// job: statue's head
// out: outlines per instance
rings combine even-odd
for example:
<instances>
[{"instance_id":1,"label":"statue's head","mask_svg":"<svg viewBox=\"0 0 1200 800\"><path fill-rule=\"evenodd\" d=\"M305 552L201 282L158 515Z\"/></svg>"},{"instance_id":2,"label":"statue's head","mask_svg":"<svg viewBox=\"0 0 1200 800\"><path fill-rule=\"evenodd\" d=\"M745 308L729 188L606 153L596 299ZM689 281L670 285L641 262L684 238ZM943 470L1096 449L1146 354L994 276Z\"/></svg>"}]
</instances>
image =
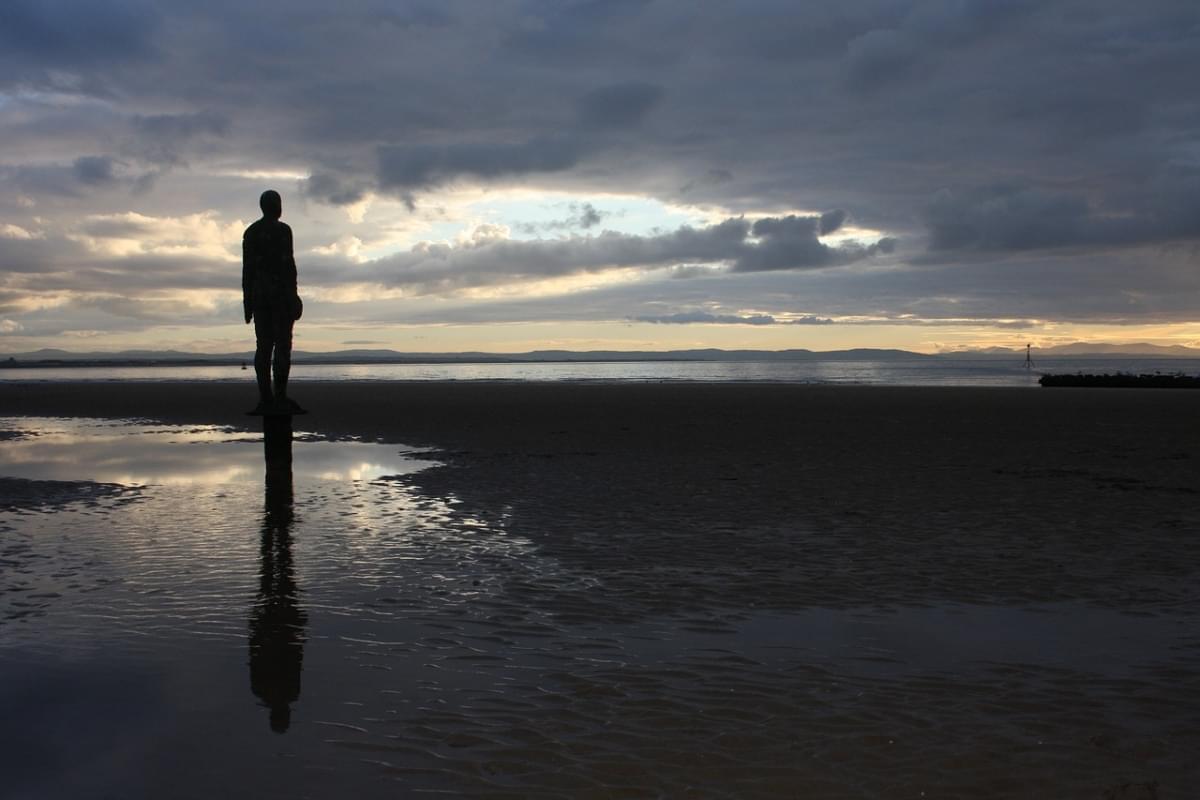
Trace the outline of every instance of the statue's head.
<instances>
[{"instance_id":1,"label":"statue's head","mask_svg":"<svg viewBox=\"0 0 1200 800\"><path fill-rule=\"evenodd\" d=\"M260 197L260 207L265 217L275 219L279 219L282 214L282 202L280 194L273 190L265 190Z\"/></svg>"}]
</instances>

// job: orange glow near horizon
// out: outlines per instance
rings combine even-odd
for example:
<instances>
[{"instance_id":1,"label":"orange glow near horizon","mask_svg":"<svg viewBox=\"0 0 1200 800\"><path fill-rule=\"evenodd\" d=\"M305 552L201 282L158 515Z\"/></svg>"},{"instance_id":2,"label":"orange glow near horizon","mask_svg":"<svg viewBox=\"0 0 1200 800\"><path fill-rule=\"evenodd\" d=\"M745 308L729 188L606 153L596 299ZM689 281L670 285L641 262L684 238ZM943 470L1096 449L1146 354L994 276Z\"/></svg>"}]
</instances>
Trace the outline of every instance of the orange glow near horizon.
<instances>
[{"instance_id":1,"label":"orange glow near horizon","mask_svg":"<svg viewBox=\"0 0 1200 800\"><path fill-rule=\"evenodd\" d=\"M571 350L655 351L711 348L769 350L804 349L819 351L865 348L898 349L931 354L941 352L999 347L1021 350L1029 343L1037 350L1072 343L1178 345L1200 348L1200 323L1146 326L1108 326L1047 323L1032 329L1005 329L967 324L889 323L884 321L811 325L656 324L641 322L538 322L471 324L375 325L335 325L301 321L296 328L295 348L317 353L354 349L390 349L402 352L451 353L469 351L509 353L556 349ZM227 324L205 328L163 327L128 333L78 331L52 337L9 335L0 340L0 352L12 354L49 348L80 352L116 352L126 350L174 350L203 353L239 353L253 348L253 335L250 326Z\"/></svg>"}]
</instances>

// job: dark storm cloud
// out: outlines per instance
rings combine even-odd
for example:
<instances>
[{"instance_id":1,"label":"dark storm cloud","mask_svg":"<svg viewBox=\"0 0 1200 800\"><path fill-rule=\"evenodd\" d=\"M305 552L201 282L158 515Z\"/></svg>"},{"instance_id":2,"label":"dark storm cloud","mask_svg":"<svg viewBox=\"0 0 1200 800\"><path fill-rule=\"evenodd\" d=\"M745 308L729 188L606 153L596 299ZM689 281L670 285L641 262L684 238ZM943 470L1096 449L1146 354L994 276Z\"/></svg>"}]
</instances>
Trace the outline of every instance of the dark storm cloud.
<instances>
[{"instance_id":1,"label":"dark storm cloud","mask_svg":"<svg viewBox=\"0 0 1200 800\"><path fill-rule=\"evenodd\" d=\"M819 223L819 234L824 235L832 233L841 228L847 217L847 213L843 210L839 209L823 213L820 218Z\"/></svg>"},{"instance_id":2,"label":"dark storm cloud","mask_svg":"<svg viewBox=\"0 0 1200 800\"><path fill-rule=\"evenodd\" d=\"M567 222L574 223L579 227L585 229L589 229L600 223L606 214L598 210L590 203L584 203L572 206L572 210L578 214Z\"/></svg>"},{"instance_id":3,"label":"dark storm cloud","mask_svg":"<svg viewBox=\"0 0 1200 800\"><path fill-rule=\"evenodd\" d=\"M584 153L585 147L581 142L565 138L539 137L516 143L471 143L444 145L385 146L378 150L379 178L381 189L405 192L435 186L460 177L491 179L507 176L564 171L576 165Z\"/></svg>"},{"instance_id":4,"label":"dark storm cloud","mask_svg":"<svg viewBox=\"0 0 1200 800\"><path fill-rule=\"evenodd\" d=\"M39 83L50 79L50 70L84 69L141 60L154 56L156 52L154 37L158 30L160 17L154 5L137 2L106 2L102 4L67 0L6 0L0 7L0 62L5 68L0 74L0 85L23 81Z\"/></svg>"},{"instance_id":5,"label":"dark storm cloud","mask_svg":"<svg viewBox=\"0 0 1200 800\"><path fill-rule=\"evenodd\" d=\"M1200 292L1200 275L1193 267L1195 252L1183 248L1166 253L1134 249L1082 261L1067 257L1018 256L1005 261L1001 270L989 262L927 265L920 268L883 269L861 268L790 272L713 273L709 280L672 281L668 278L609 286L564 297L506 298L488 304L448 301L436 308L380 306L377 320L466 323L661 318L702 308L719 297L723 309L752 308L781 320L783 314L811 317L810 325L831 317L852 317L873 324L960 326L971 320L986 326L1022 330L1046 320L1083 323L1134 324L1148 322L1180 322L1195 319L1195 298Z\"/></svg>"},{"instance_id":6,"label":"dark storm cloud","mask_svg":"<svg viewBox=\"0 0 1200 800\"><path fill-rule=\"evenodd\" d=\"M857 89L874 88L886 82L901 80L911 68L921 53L915 42L903 33L895 30L870 30L850 41L847 46L847 74L850 84Z\"/></svg>"},{"instance_id":7,"label":"dark storm cloud","mask_svg":"<svg viewBox=\"0 0 1200 800\"><path fill-rule=\"evenodd\" d=\"M930 232L930 247L936 250L971 248L988 249L1023 249L1061 245L1083 236L1089 217L1087 200L1081 196L1060 194L1034 189L999 188L961 193L944 190L938 193L926 208L926 217Z\"/></svg>"},{"instance_id":8,"label":"dark storm cloud","mask_svg":"<svg viewBox=\"0 0 1200 800\"><path fill-rule=\"evenodd\" d=\"M125 195L145 188L154 175L146 172L130 172L127 162L110 156L98 155L83 155L65 164L0 165L0 181L30 197L46 200L58 198L98 198L113 190L122 190ZM72 219L65 224L73 224Z\"/></svg>"},{"instance_id":9,"label":"dark storm cloud","mask_svg":"<svg viewBox=\"0 0 1200 800\"><path fill-rule=\"evenodd\" d=\"M80 183L92 186L101 186L111 184L116 181L113 158L101 156L83 156L76 159L73 164L73 174Z\"/></svg>"},{"instance_id":10,"label":"dark storm cloud","mask_svg":"<svg viewBox=\"0 0 1200 800\"><path fill-rule=\"evenodd\" d=\"M58 269L84 253L83 248L78 243L62 238L49 241L41 238L15 238L0 236L0 285L6 285L15 274L49 272Z\"/></svg>"},{"instance_id":11,"label":"dark storm cloud","mask_svg":"<svg viewBox=\"0 0 1200 800\"><path fill-rule=\"evenodd\" d=\"M574 230L586 230L596 227L607 217L611 216L610 212L600 210L587 201L582 203L568 203L568 209L571 214L567 218L536 223L520 223L515 227L524 233L533 234L540 232L548 232Z\"/></svg>"},{"instance_id":12,"label":"dark storm cloud","mask_svg":"<svg viewBox=\"0 0 1200 800\"><path fill-rule=\"evenodd\" d=\"M939 191L924 209L931 250L937 251L976 250L1030 250L1077 246L1119 246L1200 236L1200 214L1194 213L1200 202L1200 169L1181 168L1167 178L1150 184L1154 190L1148 196L1135 198L1137 202L1112 209L1094 208L1084 195L1045 190L1034 187L988 187L956 192L949 190Z\"/></svg>"},{"instance_id":13,"label":"dark storm cloud","mask_svg":"<svg viewBox=\"0 0 1200 800\"><path fill-rule=\"evenodd\" d=\"M232 123L226 115L211 111L200 111L178 114L137 115L132 118L131 123L136 135L135 142L129 146L130 152L151 163L158 164L179 165L185 160L185 152L198 138L227 136Z\"/></svg>"},{"instance_id":14,"label":"dark storm cloud","mask_svg":"<svg viewBox=\"0 0 1200 800\"><path fill-rule=\"evenodd\" d=\"M140 132L156 138L174 140L188 139L201 134L223 135L229 131L230 121L225 115L212 112L194 112L196 113L174 114L140 115L133 117L133 125Z\"/></svg>"},{"instance_id":15,"label":"dark storm cloud","mask_svg":"<svg viewBox=\"0 0 1200 800\"><path fill-rule=\"evenodd\" d=\"M797 325L823 325L834 324L834 320L825 317L821 317L813 315L805 315L787 320L784 324Z\"/></svg>"},{"instance_id":16,"label":"dark storm cloud","mask_svg":"<svg viewBox=\"0 0 1200 800\"><path fill-rule=\"evenodd\" d=\"M337 206L350 205L360 201L366 196L367 188L365 184L345 181L337 175L329 172L315 172L301 183L301 192L304 196Z\"/></svg>"},{"instance_id":17,"label":"dark storm cloud","mask_svg":"<svg viewBox=\"0 0 1200 800\"><path fill-rule=\"evenodd\" d=\"M386 284L412 287L429 292L447 291L468 286L492 285L518 279L541 279L626 267L653 267L668 266L680 261L726 262L735 260L744 250L751 225L743 219L732 219L704 228L682 227L674 231L657 235L643 236L606 231L596 235L543 240L488 239L466 245L424 244L402 254L382 259L372 264L372 272Z\"/></svg>"},{"instance_id":18,"label":"dark storm cloud","mask_svg":"<svg viewBox=\"0 0 1200 800\"><path fill-rule=\"evenodd\" d=\"M97 218L83 221L78 227L79 231L88 236L100 238L133 239L153 232L154 224L152 220L132 218Z\"/></svg>"},{"instance_id":19,"label":"dark storm cloud","mask_svg":"<svg viewBox=\"0 0 1200 800\"><path fill-rule=\"evenodd\" d=\"M940 59L961 48L980 45L981 40L997 37L1024 23L1037 6L1033 0L935 0L879 10L880 27L871 28L847 41L845 66L848 83L854 90L871 90L927 74L936 68Z\"/></svg>"},{"instance_id":20,"label":"dark storm cloud","mask_svg":"<svg viewBox=\"0 0 1200 800\"><path fill-rule=\"evenodd\" d=\"M577 2L558 2L554 0L536 0L523 5L527 21L534 23L517 26L507 34L505 44L512 57L531 60L546 65L576 66L581 62L608 62L614 55L647 57L636 36L629 35L644 18L644 13L654 0L584 0Z\"/></svg>"},{"instance_id":21,"label":"dark storm cloud","mask_svg":"<svg viewBox=\"0 0 1200 800\"><path fill-rule=\"evenodd\" d=\"M114 182L112 161L106 157L90 156L81 156L68 165L14 165L0 166L0 178L9 186L29 195L38 197L53 196L67 197L80 195L89 188L101 188Z\"/></svg>"},{"instance_id":22,"label":"dark storm cloud","mask_svg":"<svg viewBox=\"0 0 1200 800\"><path fill-rule=\"evenodd\" d=\"M832 248L817 239L820 234L838 229L844 217L844 212L834 211L818 216L790 216L779 218L762 218L753 224L751 231L758 241L753 247L746 247L733 264L735 271L747 272L785 270L828 266L853 263L878 253L892 253L895 248L895 240L887 236L870 245L848 244Z\"/></svg>"},{"instance_id":23,"label":"dark storm cloud","mask_svg":"<svg viewBox=\"0 0 1200 800\"><path fill-rule=\"evenodd\" d=\"M618 146L620 129L635 126L659 103L664 91L659 86L636 82L611 85L588 91L578 100L578 120L565 120L558 133L535 132L530 138L517 141L469 141L446 144L436 143L384 145L377 149L377 170L375 178L380 189L397 193L410 200L414 191L433 188L460 178L471 178L487 180L566 172L577 167L589 157Z\"/></svg>"},{"instance_id":24,"label":"dark storm cloud","mask_svg":"<svg viewBox=\"0 0 1200 800\"><path fill-rule=\"evenodd\" d=\"M726 314L717 314L701 311L691 311L659 316L640 316L631 318L635 321L659 324L726 324L769 325L776 324L777 320L773 316L764 314L742 315Z\"/></svg>"},{"instance_id":25,"label":"dark storm cloud","mask_svg":"<svg viewBox=\"0 0 1200 800\"><path fill-rule=\"evenodd\" d=\"M580 99L580 120L583 125L605 128L612 127L623 127L635 125L660 101L663 91L661 87L644 83L629 83L603 87L587 93Z\"/></svg>"},{"instance_id":26,"label":"dark storm cloud","mask_svg":"<svg viewBox=\"0 0 1200 800\"><path fill-rule=\"evenodd\" d=\"M153 70L95 69L87 73L119 87L134 109L185 102L196 121L229 119L227 155L307 165L335 188L311 187L311 197L344 204L371 188L410 194L455 179L537 179L555 188L616 189L717 204L732 209L844 207L863 225L919 233L922 219L911 212L941 187L964 191L1002 181L1049 191L1073 181L1097 208L1124 187L1138 187L1191 154L1198 117L1188 77L1200 70L1195 4L1164 1L1136 5L1114 1L885 3L863 0L796 11L793 3L770 0L697 11L682 0L613 3L458 2L396 7L365 1L341 3L335 16L301 0L280 11L215 0L201 7L143 13L137 5L69 3L7 4L13 40L32 27L45 67L63 52L159 52L164 61ZM77 49L61 44L87 38Z\"/></svg>"},{"instance_id":27,"label":"dark storm cloud","mask_svg":"<svg viewBox=\"0 0 1200 800\"><path fill-rule=\"evenodd\" d=\"M7 285L33 295L39 293L63 293L78 295L121 293L132 302L161 291L192 290L232 290L240 287L233 276L238 271L228 265L198 258L170 256L135 256L117 261L102 261L96 266L82 264L68 271L39 270L34 273L21 276L22 280L8 280Z\"/></svg>"},{"instance_id":28,"label":"dark storm cloud","mask_svg":"<svg viewBox=\"0 0 1200 800\"><path fill-rule=\"evenodd\" d=\"M139 254L127 256L99 255L82 242L76 234L101 238L134 238L152 228L153 223L132 219L98 219L86 221L71 231L52 232L38 236L16 238L4 235L4 229L0 226L0 286L11 291L23 291L31 296L38 293L103 293L120 292L135 297L140 293L184 289L229 289L240 287L240 271L236 265L200 256L155 254Z\"/></svg>"},{"instance_id":29,"label":"dark storm cloud","mask_svg":"<svg viewBox=\"0 0 1200 800\"><path fill-rule=\"evenodd\" d=\"M747 251L738 258L735 268L740 271L762 271L794 268L798 266L822 266L834 263L839 251L820 242L818 236L821 221L819 217L798 217L793 215L783 218L767 218L756 221L752 227L752 234L760 240L759 245Z\"/></svg>"},{"instance_id":30,"label":"dark storm cloud","mask_svg":"<svg viewBox=\"0 0 1200 800\"><path fill-rule=\"evenodd\" d=\"M743 218L733 218L705 227L684 226L666 233L639 235L605 231L597 235L531 240L484 238L464 245L424 243L408 251L358 267L357 278L432 294L514 281L550 278L622 268L654 269L685 264L705 263L726 265L734 272L779 271L813 269L862 261L880 251L879 243L868 247L853 245L828 247L816 239L821 217L764 218L752 223ZM332 262L324 268L318 266L319 281L337 281Z\"/></svg>"},{"instance_id":31,"label":"dark storm cloud","mask_svg":"<svg viewBox=\"0 0 1200 800\"><path fill-rule=\"evenodd\" d=\"M786 217L749 221L737 217L704 227L683 226L673 231L647 235L624 234L613 231L548 239L518 240L486 236L466 243L423 243L399 254L361 264L352 264L337 256L300 254L302 285L332 288L349 284L376 284L404 289L409 296L448 295L466 289L629 268L652 271L681 264L707 263L743 272L817 269L834 263L846 264L867 259L878 250L860 246L828 248L815 239L821 217ZM134 303L138 294L172 290L236 290L239 274L237 265L197 256L144 253L122 257L96 255L72 235L60 234L42 238L0 238L0 285L29 292L126 293ZM134 239L159 232L151 218L105 217L82 221L70 233L101 240Z\"/></svg>"},{"instance_id":32,"label":"dark storm cloud","mask_svg":"<svg viewBox=\"0 0 1200 800\"><path fill-rule=\"evenodd\" d=\"M449 25L454 22L454 17L445 9L434 3L411 2L379 10L376 18L379 23L404 29L417 28L435 28Z\"/></svg>"},{"instance_id":33,"label":"dark storm cloud","mask_svg":"<svg viewBox=\"0 0 1200 800\"><path fill-rule=\"evenodd\" d=\"M821 325L834 324L832 319L806 315L786 320L780 320L769 314L752 314L748 315L726 314L717 314L701 311L689 311L663 315L646 315L631 317L634 321L658 324L730 324L761 325Z\"/></svg>"},{"instance_id":34,"label":"dark storm cloud","mask_svg":"<svg viewBox=\"0 0 1200 800\"><path fill-rule=\"evenodd\" d=\"M676 193L679 198L686 200L689 196L709 191L714 187L718 187L722 184L730 183L734 177L728 169L710 169L704 174L686 181L679 187Z\"/></svg>"}]
</instances>

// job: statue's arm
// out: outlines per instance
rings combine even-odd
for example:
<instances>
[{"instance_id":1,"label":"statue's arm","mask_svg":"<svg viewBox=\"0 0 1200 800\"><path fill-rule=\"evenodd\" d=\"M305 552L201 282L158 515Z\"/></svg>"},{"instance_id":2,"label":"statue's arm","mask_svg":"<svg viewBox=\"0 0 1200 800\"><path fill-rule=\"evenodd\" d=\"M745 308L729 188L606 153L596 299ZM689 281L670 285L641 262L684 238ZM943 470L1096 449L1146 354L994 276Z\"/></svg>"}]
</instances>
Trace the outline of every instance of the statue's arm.
<instances>
[{"instance_id":1,"label":"statue's arm","mask_svg":"<svg viewBox=\"0 0 1200 800\"><path fill-rule=\"evenodd\" d=\"M291 293L293 297L298 296L298 275L296 263L294 258L293 241L293 236L290 226L285 226L286 233L285 240L285 268L288 281L291 289Z\"/></svg>"},{"instance_id":2,"label":"statue's arm","mask_svg":"<svg viewBox=\"0 0 1200 800\"><path fill-rule=\"evenodd\" d=\"M243 263L242 280L244 317L247 324L251 321L253 314L253 284L254 280L253 269L254 258L253 245L248 236L244 234L242 242L242 259Z\"/></svg>"}]
</instances>

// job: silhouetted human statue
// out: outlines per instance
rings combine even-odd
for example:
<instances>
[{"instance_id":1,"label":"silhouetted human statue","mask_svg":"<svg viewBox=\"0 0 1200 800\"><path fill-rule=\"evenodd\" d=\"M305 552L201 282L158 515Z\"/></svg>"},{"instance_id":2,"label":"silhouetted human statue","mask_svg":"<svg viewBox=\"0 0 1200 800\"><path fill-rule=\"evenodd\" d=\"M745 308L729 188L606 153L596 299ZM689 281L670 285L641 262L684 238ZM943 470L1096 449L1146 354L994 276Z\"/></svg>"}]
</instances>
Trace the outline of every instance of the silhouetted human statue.
<instances>
[{"instance_id":1,"label":"silhouetted human statue","mask_svg":"<svg viewBox=\"0 0 1200 800\"><path fill-rule=\"evenodd\" d=\"M243 236L243 272L242 276L244 315L247 323L254 321L256 342L255 369L260 401L251 414L305 413L286 393L290 369L293 325L303 312L297 289L297 270L294 258L292 232L289 226L281 221L282 203L280 195L271 189L261 193L260 202L263 216L248 227Z\"/></svg>"},{"instance_id":2,"label":"silhouetted human statue","mask_svg":"<svg viewBox=\"0 0 1200 800\"><path fill-rule=\"evenodd\" d=\"M265 506L261 530L260 587L249 621L249 666L251 691L270 709L270 729L279 733L286 731L290 724L291 706L300 696L304 635L307 618L298 601L291 552L291 528L293 520L293 492L291 462L291 419L285 415L264 418L264 447L266 459Z\"/></svg>"}]
</instances>

